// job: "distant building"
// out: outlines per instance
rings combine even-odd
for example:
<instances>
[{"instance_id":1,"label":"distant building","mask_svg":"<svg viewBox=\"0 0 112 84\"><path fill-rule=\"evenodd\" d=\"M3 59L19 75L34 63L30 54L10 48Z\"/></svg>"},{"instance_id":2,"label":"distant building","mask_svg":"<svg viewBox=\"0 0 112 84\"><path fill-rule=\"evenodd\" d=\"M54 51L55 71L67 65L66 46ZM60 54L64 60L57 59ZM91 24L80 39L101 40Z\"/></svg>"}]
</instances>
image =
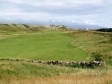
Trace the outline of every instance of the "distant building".
<instances>
[{"instance_id":1,"label":"distant building","mask_svg":"<svg viewBox=\"0 0 112 84\"><path fill-rule=\"evenodd\" d=\"M90 28L86 28L87 32L89 29Z\"/></svg>"},{"instance_id":2,"label":"distant building","mask_svg":"<svg viewBox=\"0 0 112 84\"><path fill-rule=\"evenodd\" d=\"M55 30L67 28L66 26L62 25L49 25L50 29Z\"/></svg>"}]
</instances>

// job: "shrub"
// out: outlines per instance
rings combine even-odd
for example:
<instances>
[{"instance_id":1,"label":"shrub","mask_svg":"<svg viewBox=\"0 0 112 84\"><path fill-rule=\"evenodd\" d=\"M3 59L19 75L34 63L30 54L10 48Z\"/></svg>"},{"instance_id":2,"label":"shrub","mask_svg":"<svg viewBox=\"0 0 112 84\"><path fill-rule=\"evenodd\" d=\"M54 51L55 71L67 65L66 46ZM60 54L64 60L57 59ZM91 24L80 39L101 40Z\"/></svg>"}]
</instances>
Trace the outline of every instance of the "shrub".
<instances>
[{"instance_id":1,"label":"shrub","mask_svg":"<svg viewBox=\"0 0 112 84\"><path fill-rule=\"evenodd\" d=\"M112 65L112 55L105 55L105 60L108 64Z\"/></svg>"},{"instance_id":2,"label":"shrub","mask_svg":"<svg viewBox=\"0 0 112 84\"><path fill-rule=\"evenodd\" d=\"M112 43L112 35L109 40L109 43Z\"/></svg>"},{"instance_id":3,"label":"shrub","mask_svg":"<svg viewBox=\"0 0 112 84\"><path fill-rule=\"evenodd\" d=\"M98 52L93 53L91 55L91 59L95 61L104 61L108 64L112 65L112 55L106 54L102 54Z\"/></svg>"},{"instance_id":4,"label":"shrub","mask_svg":"<svg viewBox=\"0 0 112 84\"><path fill-rule=\"evenodd\" d=\"M105 61L104 55L98 52L93 53L91 55L91 59L97 61Z\"/></svg>"}]
</instances>

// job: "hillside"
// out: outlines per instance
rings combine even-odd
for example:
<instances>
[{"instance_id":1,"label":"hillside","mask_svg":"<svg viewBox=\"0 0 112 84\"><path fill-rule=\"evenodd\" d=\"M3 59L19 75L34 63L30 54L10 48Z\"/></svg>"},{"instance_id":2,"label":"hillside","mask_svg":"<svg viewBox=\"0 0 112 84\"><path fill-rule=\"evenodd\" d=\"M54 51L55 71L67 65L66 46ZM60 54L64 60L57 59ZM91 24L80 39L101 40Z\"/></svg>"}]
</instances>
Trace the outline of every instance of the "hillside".
<instances>
[{"instance_id":1,"label":"hillside","mask_svg":"<svg viewBox=\"0 0 112 84\"><path fill-rule=\"evenodd\" d=\"M46 27L44 26L34 25L20 24L0 24L0 31L9 32L30 32L35 31L33 32L37 31L41 31L46 29Z\"/></svg>"}]
</instances>

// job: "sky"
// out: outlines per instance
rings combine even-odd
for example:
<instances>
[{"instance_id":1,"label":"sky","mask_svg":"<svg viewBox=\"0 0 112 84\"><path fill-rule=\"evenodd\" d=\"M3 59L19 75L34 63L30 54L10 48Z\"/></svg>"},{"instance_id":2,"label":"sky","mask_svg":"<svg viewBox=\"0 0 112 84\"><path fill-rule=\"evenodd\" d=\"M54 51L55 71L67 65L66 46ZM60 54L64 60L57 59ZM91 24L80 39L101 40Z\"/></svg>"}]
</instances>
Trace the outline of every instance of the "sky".
<instances>
[{"instance_id":1,"label":"sky","mask_svg":"<svg viewBox=\"0 0 112 84\"><path fill-rule=\"evenodd\" d=\"M112 27L112 0L0 0L0 23L33 23L44 22L42 23L49 22L59 22L63 23L64 22L68 22L73 24L77 23L82 24L94 25L98 25L108 27Z\"/></svg>"}]
</instances>

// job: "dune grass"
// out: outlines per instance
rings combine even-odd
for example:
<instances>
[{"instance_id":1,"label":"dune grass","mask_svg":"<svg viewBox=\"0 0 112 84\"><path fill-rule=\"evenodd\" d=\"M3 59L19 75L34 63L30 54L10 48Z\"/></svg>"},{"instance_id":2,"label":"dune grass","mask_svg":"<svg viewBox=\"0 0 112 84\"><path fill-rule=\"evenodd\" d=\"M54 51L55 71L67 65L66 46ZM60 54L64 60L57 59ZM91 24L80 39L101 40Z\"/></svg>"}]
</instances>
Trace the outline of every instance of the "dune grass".
<instances>
[{"instance_id":1,"label":"dune grass","mask_svg":"<svg viewBox=\"0 0 112 84\"><path fill-rule=\"evenodd\" d=\"M102 32L90 31L72 31L74 32L70 32L66 33L66 35L70 35L69 36L74 38L74 39L71 43L72 46L78 48L79 48L85 51L86 53L86 50L89 54L97 52L101 53L105 55L111 55L112 54L111 50L112 52L112 45L110 41L112 37L112 33L109 33L105 32L107 33Z\"/></svg>"},{"instance_id":2,"label":"dune grass","mask_svg":"<svg viewBox=\"0 0 112 84\"><path fill-rule=\"evenodd\" d=\"M51 65L44 65L40 64L42 65L35 63L30 63L22 62L0 61L0 84L69 84L67 83L71 84L75 84L73 83L78 84L111 84L112 82L112 72L111 68L105 67L93 69L85 69L77 68L56 66L55 64L55 66Z\"/></svg>"},{"instance_id":3,"label":"dune grass","mask_svg":"<svg viewBox=\"0 0 112 84\"><path fill-rule=\"evenodd\" d=\"M1 79L8 79L10 77L15 78L19 78L23 79L25 78L40 77L51 77L58 76L64 74L66 74L74 72L73 69L74 68L63 67L50 65L46 65L34 63L19 62L4 61L0 61L0 75Z\"/></svg>"}]
</instances>

